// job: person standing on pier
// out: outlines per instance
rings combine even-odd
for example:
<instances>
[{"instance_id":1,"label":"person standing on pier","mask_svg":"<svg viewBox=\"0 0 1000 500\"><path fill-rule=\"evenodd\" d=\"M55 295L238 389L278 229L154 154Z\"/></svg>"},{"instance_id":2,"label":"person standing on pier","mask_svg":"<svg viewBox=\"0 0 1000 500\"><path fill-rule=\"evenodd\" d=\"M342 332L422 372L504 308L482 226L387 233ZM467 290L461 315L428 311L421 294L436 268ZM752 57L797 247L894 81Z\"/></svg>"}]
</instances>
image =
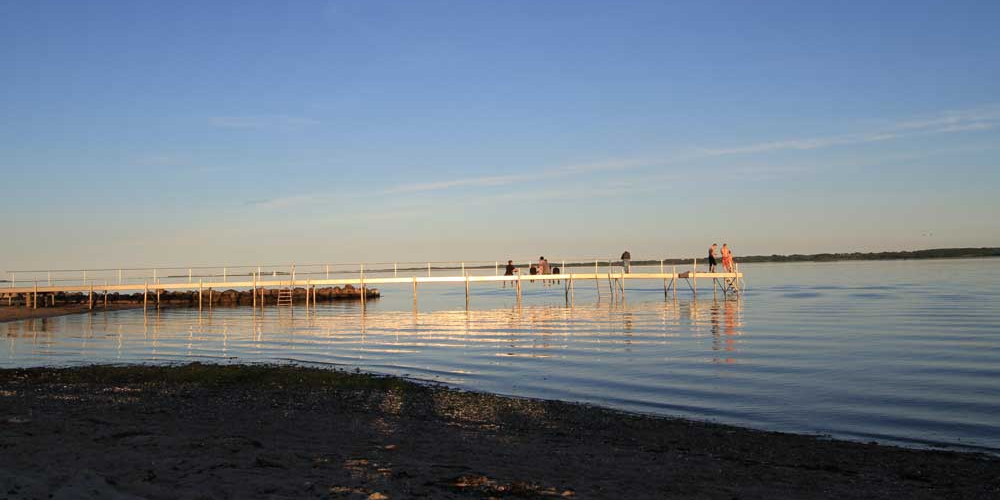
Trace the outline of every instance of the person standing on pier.
<instances>
[{"instance_id":1,"label":"person standing on pier","mask_svg":"<svg viewBox=\"0 0 1000 500\"><path fill-rule=\"evenodd\" d=\"M717 263L715 256L715 252L717 248L717 244L713 243L709 249L708 254L709 272L714 273L716 269Z\"/></svg>"},{"instance_id":2,"label":"person standing on pier","mask_svg":"<svg viewBox=\"0 0 1000 500\"><path fill-rule=\"evenodd\" d=\"M516 270L516 266L513 264L512 260L508 260L508 262L505 268L505 272L504 276L513 276Z\"/></svg>"},{"instance_id":3,"label":"person standing on pier","mask_svg":"<svg viewBox=\"0 0 1000 500\"><path fill-rule=\"evenodd\" d=\"M631 263L631 257L630 252L626 249L621 256L622 264L624 273L630 273Z\"/></svg>"},{"instance_id":4,"label":"person standing on pier","mask_svg":"<svg viewBox=\"0 0 1000 500\"><path fill-rule=\"evenodd\" d=\"M724 243L721 249L722 263L726 272L733 273L733 260L731 251L728 247L728 243Z\"/></svg>"},{"instance_id":5,"label":"person standing on pier","mask_svg":"<svg viewBox=\"0 0 1000 500\"><path fill-rule=\"evenodd\" d=\"M508 260L508 261L505 267L505 271L504 276L509 276L513 277L517 272L516 266L513 264L512 260ZM507 281L502 281L502 287L506 287ZM514 286L514 281L510 281L511 285Z\"/></svg>"}]
</instances>

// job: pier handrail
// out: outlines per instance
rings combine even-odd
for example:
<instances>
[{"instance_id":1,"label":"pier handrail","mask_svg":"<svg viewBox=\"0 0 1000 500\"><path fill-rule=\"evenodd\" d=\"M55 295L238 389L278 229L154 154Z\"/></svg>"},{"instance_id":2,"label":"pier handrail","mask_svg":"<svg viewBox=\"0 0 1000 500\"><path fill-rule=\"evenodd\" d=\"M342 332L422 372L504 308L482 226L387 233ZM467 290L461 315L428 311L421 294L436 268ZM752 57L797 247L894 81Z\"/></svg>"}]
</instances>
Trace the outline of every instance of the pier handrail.
<instances>
[{"instance_id":1,"label":"pier handrail","mask_svg":"<svg viewBox=\"0 0 1000 500\"><path fill-rule=\"evenodd\" d=\"M494 268L496 275L505 268L507 260L512 260L519 269L529 266L537 262L537 258L506 258L494 260L388 261L360 262L262 264L166 266L83 268L75 269L23 269L6 271L6 287L15 288L17 283L79 283L100 285L119 284L141 280L151 280L155 283L165 280L187 280L192 283L195 279L236 277L256 275L263 279L271 277L301 275L305 276L392 273L420 271L421 275L425 270L429 277L433 271L462 269L464 274L471 270L480 270ZM604 269L608 272L617 272L621 259L612 257L560 257L548 260L553 267L591 267ZM633 259L633 266L640 262L659 262L662 270L665 262L686 262L681 266L687 266L689 260L674 258L656 259Z\"/></svg>"}]
</instances>

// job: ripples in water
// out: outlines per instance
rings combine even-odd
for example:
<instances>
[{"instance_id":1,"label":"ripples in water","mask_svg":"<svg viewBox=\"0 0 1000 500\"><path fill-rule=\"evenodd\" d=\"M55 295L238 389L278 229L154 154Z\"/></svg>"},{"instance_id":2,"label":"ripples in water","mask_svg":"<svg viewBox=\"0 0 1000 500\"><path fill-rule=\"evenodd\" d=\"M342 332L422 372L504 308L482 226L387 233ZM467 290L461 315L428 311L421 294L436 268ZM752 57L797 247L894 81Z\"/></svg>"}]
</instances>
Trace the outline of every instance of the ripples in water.
<instances>
[{"instance_id":1,"label":"ripples in water","mask_svg":"<svg viewBox=\"0 0 1000 500\"><path fill-rule=\"evenodd\" d=\"M363 311L354 303L326 304L311 311L268 308L256 317L246 308L208 310L121 311L2 324L1 367L103 363L210 361L219 362L289 362L363 369L442 382L465 388L513 395L582 401L633 411L707 419L766 429L827 434L854 439L874 439L914 445L944 445L1000 451L1000 318L994 286L999 260L908 263L850 263L743 266L756 286L743 300L729 300L703 292L696 301L688 292L665 300L661 286L630 286L625 303L610 303L605 287L600 302L594 288L577 283L575 304L567 306L562 287L526 286L523 304L517 305L510 289L482 286L473 289L472 310L464 310L464 290L425 287L415 311L408 287L383 288L384 297Z\"/></svg>"}]
</instances>

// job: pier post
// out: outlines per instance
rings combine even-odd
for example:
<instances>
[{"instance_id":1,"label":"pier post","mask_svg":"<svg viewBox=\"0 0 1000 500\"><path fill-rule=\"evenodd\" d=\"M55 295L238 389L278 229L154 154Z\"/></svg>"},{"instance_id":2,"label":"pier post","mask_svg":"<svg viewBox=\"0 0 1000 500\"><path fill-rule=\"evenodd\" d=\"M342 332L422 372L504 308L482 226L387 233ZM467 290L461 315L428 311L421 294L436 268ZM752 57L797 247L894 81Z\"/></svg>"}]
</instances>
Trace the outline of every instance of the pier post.
<instances>
[{"instance_id":1,"label":"pier post","mask_svg":"<svg viewBox=\"0 0 1000 500\"><path fill-rule=\"evenodd\" d=\"M213 308L214 296L214 290L210 286L209 291L209 308L211 309Z\"/></svg>"},{"instance_id":2,"label":"pier post","mask_svg":"<svg viewBox=\"0 0 1000 500\"><path fill-rule=\"evenodd\" d=\"M161 295L162 289L158 288L156 290L156 306L158 310L160 308L161 300Z\"/></svg>"},{"instance_id":3,"label":"pier post","mask_svg":"<svg viewBox=\"0 0 1000 500\"><path fill-rule=\"evenodd\" d=\"M429 263L427 263L427 274L429 278L431 275L431 264Z\"/></svg>"},{"instance_id":4,"label":"pier post","mask_svg":"<svg viewBox=\"0 0 1000 500\"><path fill-rule=\"evenodd\" d=\"M328 281L329 279L329 265L325 265L325 276Z\"/></svg>"},{"instance_id":5,"label":"pier post","mask_svg":"<svg viewBox=\"0 0 1000 500\"><path fill-rule=\"evenodd\" d=\"M569 281L570 295L570 304L573 305L575 301L574 292L575 286L574 279L571 274Z\"/></svg>"},{"instance_id":6,"label":"pier post","mask_svg":"<svg viewBox=\"0 0 1000 500\"><path fill-rule=\"evenodd\" d=\"M32 309L37 309L37 294L38 296L37 287L37 280L34 284L34 289L32 301Z\"/></svg>"},{"instance_id":7,"label":"pier post","mask_svg":"<svg viewBox=\"0 0 1000 500\"><path fill-rule=\"evenodd\" d=\"M693 289L695 296L697 293L697 261L696 257L693 261L692 275L693 285Z\"/></svg>"},{"instance_id":8,"label":"pier post","mask_svg":"<svg viewBox=\"0 0 1000 500\"><path fill-rule=\"evenodd\" d=\"M14 288L15 284L15 280L14 279L15 273L11 272L9 272L9 277L11 285L11 288ZM13 305L13 294L9 294L8 297L8 307L12 307Z\"/></svg>"},{"instance_id":9,"label":"pier post","mask_svg":"<svg viewBox=\"0 0 1000 500\"><path fill-rule=\"evenodd\" d=\"M255 311L257 307L257 274L252 272L252 285L253 307Z\"/></svg>"},{"instance_id":10,"label":"pier post","mask_svg":"<svg viewBox=\"0 0 1000 500\"><path fill-rule=\"evenodd\" d=\"M148 305L148 281L144 281L143 303L143 307L144 311L147 309Z\"/></svg>"},{"instance_id":11,"label":"pier post","mask_svg":"<svg viewBox=\"0 0 1000 500\"><path fill-rule=\"evenodd\" d=\"M673 294L674 298L676 298L676 291L677 285L676 285L678 277L676 269L676 265L672 266L672 273L673 277L671 278L671 282Z\"/></svg>"},{"instance_id":12,"label":"pier post","mask_svg":"<svg viewBox=\"0 0 1000 500\"><path fill-rule=\"evenodd\" d=\"M417 305L418 296L417 287L417 278L414 276L412 279L413 299L414 305L414 309L416 309Z\"/></svg>"},{"instance_id":13,"label":"pier post","mask_svg":"<svg viewBox=\"0 0 1000 500\"><path fill-rule=\"evenodd\" d=\"M364 279L364 268L362 263L361 268L360 281L360 285L361 301L362 309L365 309L366 305L366 300L367 296L365 284Z\"/></svg>"},{"instance_id":14,"label":"pier post","mask_svg":"<svg viewBox=\"0 0 1000 500\"><path fill-rule=\"evenodd\" d=\"M499 276L499 265L498 261L495 261L495 276Z\"/></svg>"},{"instance_id":15,"label":"pier post","mask_svg":"<svg viewBox=\"0 0 1000 500\"><path fill-rule=\"evenodd\" d=\"M203 307L203 280L199 280L199 312L201 312Z\"/></svg>"},{"instance_id":16,"label":"pier post","mask_svg":"<svg viewBox=\"0 0 1000 500\"><path fill-rule=\"evenodd\" d=\"M103 293L104 310L106 311L108 307L108 297L107 280L105 283L105 287L106 287Z\"/></svg>"},{"instance_id":17,"label":"pier post","mask_svg":"<svg viewBox=\"0 0 1000 500\"><path fill-rule=\"evenodd\" d=\"M518 272L517 277L515 290L516 294L516 298L518 302L520 302L522 295L521 275Z\"/></svg>"},{"instance_id":18,"label":"pier post","mask_svg":"<svg viewBox=\"0 0 1000 500\"><path fill-rule=\"evenodd\" d=\"M192 269L189 268L189 274L188 279L189 277L189 283L193 282L192 281L193 276Z\"/></svg>"},{"instance_id":19,"label":"pier post","mask_svg":"<svg viewBox=\"0 0 1000 500\"><path fill-rule=\"evenodd\" d=\"M597 292L598 298L598 302L600 299L600 286L598 274L599 271L598 266L598 260L595 259L594 270L595 280L595 284Z\"/></svg>"},{"instance_id":20,"label":"pier post","mask_svg":"<svg viewBox=\"0 0 1000 500\"><path fill-rule=\"evenodd\" d=\"M465 275L465 293L466 305L466 309L469 309L470 301L470 283L468 275ZM464 268L464 263L463 266ZM464 269L463 272L464 274Z\"/></svg>"},{"instance_id":21,"label":"pier post","mask_svg":"<svg viewBox=\"0 0 1000 500\"><path fill-rule=\"evenodd\" d=\"M121 285L123 284L123 274L121 269L119 269L118 272L118 284Z\"/></svg>"},{"instance_id":22,"label":"pier post","mask_svg":"<svg viewBox=\"0 0 1000 500\"><path fill-rule=\"evenodd\" d=\"M88 296L88 308L89 310L93 310L93 284L91 284Z\"/></svg>"}]
</instances>

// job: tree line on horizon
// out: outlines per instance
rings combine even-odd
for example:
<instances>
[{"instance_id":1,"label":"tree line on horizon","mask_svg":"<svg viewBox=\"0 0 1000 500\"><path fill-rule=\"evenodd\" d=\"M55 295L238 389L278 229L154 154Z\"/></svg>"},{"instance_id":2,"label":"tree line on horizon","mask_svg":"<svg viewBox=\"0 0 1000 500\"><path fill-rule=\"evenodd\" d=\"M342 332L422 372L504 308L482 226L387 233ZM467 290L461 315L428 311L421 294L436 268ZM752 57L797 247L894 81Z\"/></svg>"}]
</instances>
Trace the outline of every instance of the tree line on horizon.
<instances>
[{"instance_id":1,"label":"tree line on horizon","mask_svg":"<svg viewBox=\"0 0 1000 500\"><path fill-rule=\"evenodd\" d=\"M996 247L946 248L904 251L862 252L837 253L799 254L780 255L782 254L763 255L739 256L735 259L743 263L788 262L822 262L859 260L896 260L919 259L962 258L1000 257L1000 248ZM693 258L685 259L663 259L664 264L687 264L692 262ZM660 260L636 260L632 265L650 265L659 264ZM707 258L707 256L698 257L699 262Z\"/></svg>"}]
</instances>

